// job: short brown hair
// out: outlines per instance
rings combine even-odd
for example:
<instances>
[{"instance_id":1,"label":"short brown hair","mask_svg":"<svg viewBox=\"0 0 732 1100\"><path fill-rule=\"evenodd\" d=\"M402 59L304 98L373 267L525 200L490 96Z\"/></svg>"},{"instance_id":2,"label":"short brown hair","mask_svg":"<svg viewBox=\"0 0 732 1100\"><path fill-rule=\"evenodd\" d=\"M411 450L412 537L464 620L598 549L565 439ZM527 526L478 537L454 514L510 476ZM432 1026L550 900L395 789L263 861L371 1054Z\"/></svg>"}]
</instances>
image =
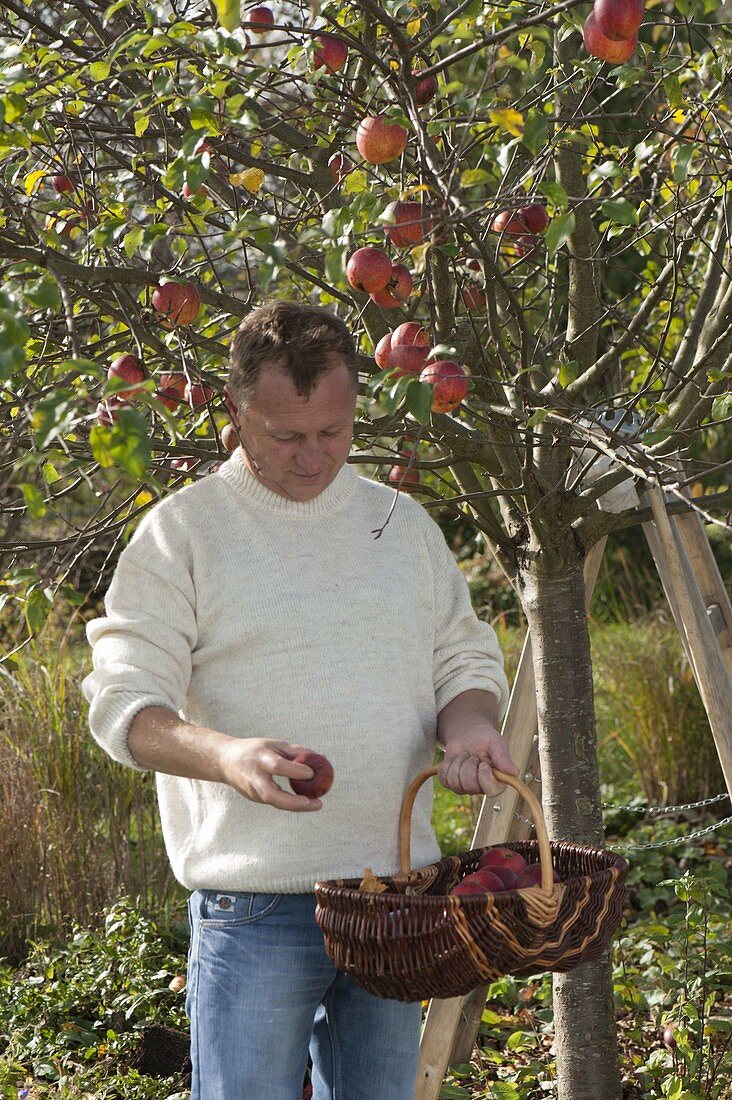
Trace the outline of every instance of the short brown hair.
<instances>
[{"instance_id":1,"label":"short brown hair","mask_svg":"<svg viewBox=\"0 0 732 1100\"><path fill-rule=\"evenodd\" d=\"M334 365L333 361L337 356L344 362L353 376L354 386L358 385L358 368L355 342L344 322L325 308L281 300L267 302L244 318L232 343L228 381L229 391L238 408L246 406L263 367L281 369L290 376L299 395L308 398L322 375Z\"/></svg>"}]
</instances>

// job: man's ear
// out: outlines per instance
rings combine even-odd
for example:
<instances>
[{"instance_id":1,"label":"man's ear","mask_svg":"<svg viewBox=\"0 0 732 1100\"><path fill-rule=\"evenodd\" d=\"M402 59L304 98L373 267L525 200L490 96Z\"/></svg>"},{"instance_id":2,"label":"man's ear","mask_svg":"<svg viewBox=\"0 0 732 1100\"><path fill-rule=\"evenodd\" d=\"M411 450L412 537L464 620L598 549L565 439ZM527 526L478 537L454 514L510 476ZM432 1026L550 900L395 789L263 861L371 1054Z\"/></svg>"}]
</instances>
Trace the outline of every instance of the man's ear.
<instances>
[{"instance_id":1,"label":"man's ear","mask_svg":"<svg viewBox=\"0 0 732 1100\"><path fill-rule=\"evenodd\" d=\"M239 425L238 412L227 382L224 387L224 399L226 407L233 424L237 429Z\"/></svg>"}]
</instances>

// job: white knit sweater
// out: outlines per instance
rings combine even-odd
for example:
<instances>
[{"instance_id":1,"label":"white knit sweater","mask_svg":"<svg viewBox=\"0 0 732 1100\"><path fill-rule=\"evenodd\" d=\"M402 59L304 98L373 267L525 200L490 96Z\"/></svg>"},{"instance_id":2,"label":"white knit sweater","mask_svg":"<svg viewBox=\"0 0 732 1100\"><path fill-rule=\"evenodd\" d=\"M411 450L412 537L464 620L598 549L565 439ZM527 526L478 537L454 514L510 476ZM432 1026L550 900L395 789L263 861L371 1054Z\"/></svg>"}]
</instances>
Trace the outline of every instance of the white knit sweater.
<instances>
[{"instance_id":1,"label":"white knit sweater","mask_svg":"<svg viewBox=\"0 0 732 1100\"><path fill-rule=\"evenodd\" d=\"M215 473L164 498L145 515L121 556L105 601L106 616L87 623L94 670L82 682L92 735L114 759L137 768L126 743L132 718L144 707L165 705L190 723L238 737L255 736L297 742L324 754L334 764L335 780L318 813L292 813L249 801L227 785L159 774L156 778L164 837L174 874L186 888L305 893L320 879L361 876L367 865L381 875L398 871L398 814L409 780L433 762L437 712L461 692L474 687L493 692L505 710L507 685L494 632L473 613L466 584L437 525L417 503L402 493L381 536L375 538L394 502L394 490L362 478L347 464L322 494L307 502L295 502L271 492L248 471L238 449ZM412 865L422 866L440 857L431 822L431 791L426 783L417 799L413 815Z\"/></svg>"}]
</instances>

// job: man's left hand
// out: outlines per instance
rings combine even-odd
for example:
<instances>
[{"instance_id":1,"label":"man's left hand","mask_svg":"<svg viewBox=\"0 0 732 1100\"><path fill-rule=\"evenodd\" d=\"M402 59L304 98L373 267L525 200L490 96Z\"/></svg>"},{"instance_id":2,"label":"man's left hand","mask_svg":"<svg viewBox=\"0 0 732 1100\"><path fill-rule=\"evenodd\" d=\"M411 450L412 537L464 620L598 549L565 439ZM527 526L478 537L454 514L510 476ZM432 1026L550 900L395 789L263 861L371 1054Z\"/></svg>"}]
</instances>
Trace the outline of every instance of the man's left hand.
<instances>
[{"instance_id":1,"label":"man's left hand","mask_svg":"<svg viewBox=\"0 0 732 1100\"><path fill-rule=\"evenodd\" d=\"M438 718L438 739L446 751L437 773L441 784L459 794L483 794L493 798L505 790L505 785L498 783L493 774L493 768L517 776L518 770L511 759L506 741L495 727L498 720L495 698L488 692L469 690L459 695L443 708Z\"/></svg>"}]
</instances>

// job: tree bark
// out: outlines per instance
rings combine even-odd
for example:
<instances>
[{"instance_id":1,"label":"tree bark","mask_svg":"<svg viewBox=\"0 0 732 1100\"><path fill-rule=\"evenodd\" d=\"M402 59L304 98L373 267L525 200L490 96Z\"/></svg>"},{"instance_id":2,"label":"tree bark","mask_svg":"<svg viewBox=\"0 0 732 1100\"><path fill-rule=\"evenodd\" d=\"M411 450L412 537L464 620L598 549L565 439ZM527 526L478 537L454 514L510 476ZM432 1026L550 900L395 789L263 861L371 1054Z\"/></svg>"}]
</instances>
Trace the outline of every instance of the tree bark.
<instances>
[{"instance_id":1,"label":"tree bark","mask_svg":"<svg viewBox=\"0 0 732 1100\"><path fill-rule=\"evenodd\" d=\"M581 551L571 543L563 545L547 564L539 558L523 564L520 576L521 598L533 644L544 809L550 839L603 846L603 834L594 715L591 655L587 622ZM622 1095L609 958L579 966L568 974L554 975L554 1012L559 1100L619 1100Z\"/></svg>"}]
</instances>

